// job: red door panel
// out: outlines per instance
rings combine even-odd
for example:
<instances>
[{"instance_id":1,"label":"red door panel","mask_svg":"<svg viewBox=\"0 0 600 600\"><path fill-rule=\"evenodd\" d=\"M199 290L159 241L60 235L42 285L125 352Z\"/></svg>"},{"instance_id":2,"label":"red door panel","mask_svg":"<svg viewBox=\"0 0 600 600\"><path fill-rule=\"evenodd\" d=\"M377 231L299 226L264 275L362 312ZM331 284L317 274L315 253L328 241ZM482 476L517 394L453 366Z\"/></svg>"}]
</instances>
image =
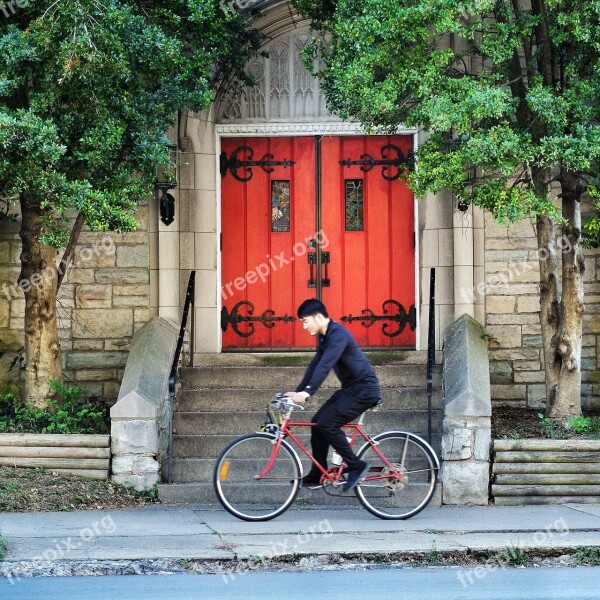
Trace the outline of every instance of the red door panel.
<instances>
[{"instance_id":1,"label":"red door panel","mask_svg":"<svg viewBox=\"0 0 600 600\"><path fill-rule=\"evenodd\" d=\"M228 161L222 181L222 327L224 349L313 348L315 342L302 328L300 321L295 318L297 307L304 299L316 296L316 287L308 287L310 274L319 277L315 266L309 267L307 254L315 252L306 242L316 234L316 139L312 137L222 139L222 149ZM408 155L413 143L410 136L322 137L321 142L321 183L320 196L323 251L329 252L328 277L331 285L322 287L322 298L333 318L344 322L354 334L359 344L366 347L415 347L414 298L414 219L413 196L404 183L393 177L399 166L364 164L367 156L377 159ZM340 161L360 162L345 166Z\"/></svg>"},{"instance_id":2,"label":"red door panel","mask_svg":"<svg viewBox=\"0 0 600 600\"><path fill-rule=\"evenodd\" d=\"M298 304L312 293L307 286L309 269L306 256L306 240L315 236L314 138L293 138L239 138L222 140L222 150L229 159L233 155L241 161L259 161L264 157L269 161L294 161L293 165L242 166L228 170L222 178L222 303L221 326L223 333L223 348L249 349L254 348L293 348L314 347L314 340L305 333L300 322L295 317ZM289 186L289 195L279 193L274 207L272 195Z\"/></svg>"},{"instance_id":3,"label":"red door panel","mask_svg":"<svg viewBox=\"0 0 600 600\"><path fill-rule=\"evenodd\" d=\"M392 179L397 172L397 167L376 165L368 171L364 165L356 164L341 167L340 162L349 159L356 161L367 156L382 159L382 150L386 145L398 148L406 158L412 147L412 138L408 136L353 137L322 138L323 173L322 228L330 239L331 257L331 287L323 289L323 301L329 309L332 317L345 323L353 333L359 344L368 347L415 347L414 302L415 298L414 229L414 211L413 196L405 183L398 179ZM346 221L346 196L356 189L362 190L362 217L354 223ZM393 148L387 148L386 157L399 156Z\"/></svg>"}]
</instances>

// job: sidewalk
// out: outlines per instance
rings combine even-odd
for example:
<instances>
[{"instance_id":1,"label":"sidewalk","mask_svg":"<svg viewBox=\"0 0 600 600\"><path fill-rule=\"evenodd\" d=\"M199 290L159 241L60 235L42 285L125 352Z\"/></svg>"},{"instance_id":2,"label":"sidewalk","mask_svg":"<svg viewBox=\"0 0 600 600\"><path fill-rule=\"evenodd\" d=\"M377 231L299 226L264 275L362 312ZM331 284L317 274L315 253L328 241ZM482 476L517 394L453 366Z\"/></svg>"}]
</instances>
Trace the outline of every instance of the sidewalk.
<instances>
[{"instance_id":1,"label":"sidewalk","mask_svg":"<svg viewBox=\"0 0 600 600\"><path fill-rule=\"evenodd\" d=\"M151 506L133 510L107 510L55 513L4 513L0 515L0 534L9 546L3 563L14 561L61 561L174 559L231 560L296 557L332 554L356 558L368 556L437 552L500 551L505 548L519 547L523 550L572 549L585 546L600 546L600 505L568 504L559 506L491 507L449 507L429 508L407 521L382 521L359 508L293 508L272 521L251 523L238 520L220 508L205 506Z\"/></svg>"}]
</instances>

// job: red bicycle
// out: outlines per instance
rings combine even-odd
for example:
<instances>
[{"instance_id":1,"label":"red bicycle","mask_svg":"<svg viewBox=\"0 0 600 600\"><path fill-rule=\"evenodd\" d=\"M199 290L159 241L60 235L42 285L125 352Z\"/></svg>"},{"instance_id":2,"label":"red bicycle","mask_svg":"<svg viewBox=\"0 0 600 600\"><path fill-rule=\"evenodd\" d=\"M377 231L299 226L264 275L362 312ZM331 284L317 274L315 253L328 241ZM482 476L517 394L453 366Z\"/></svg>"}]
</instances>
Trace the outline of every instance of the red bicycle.
<instances>
[{"instance_id":1,"label":"red bicycle","mask_svg":"<svg viewBox=\"0 0 600 600\"><path fill-rule=\"evenodd\" d=\"M303 473L300 459L291 442L295 444L322 473L321 482L326 493L339 496L345 479L346 466L344 462L327 470L320 466L292 429L314 427L315 423L290 420L294 409L304 409L280 393L267 409L269 420L260 431L237 438L224 448L216 461L213 477L214 488L219 501L228 512L245 521L265 521L279 516L293 504L301 488ZM368 473L354 490L360 502L369 512L383 519L408 519L424 509L434 495L440 467L439 460L430 445L417 435L402 431L387 431L371 437L362 429L363 413L358 421L343 426L352 448L360 440L364 442L356 454L362 460L371 465Z\"/></svg>"}]
</instances>

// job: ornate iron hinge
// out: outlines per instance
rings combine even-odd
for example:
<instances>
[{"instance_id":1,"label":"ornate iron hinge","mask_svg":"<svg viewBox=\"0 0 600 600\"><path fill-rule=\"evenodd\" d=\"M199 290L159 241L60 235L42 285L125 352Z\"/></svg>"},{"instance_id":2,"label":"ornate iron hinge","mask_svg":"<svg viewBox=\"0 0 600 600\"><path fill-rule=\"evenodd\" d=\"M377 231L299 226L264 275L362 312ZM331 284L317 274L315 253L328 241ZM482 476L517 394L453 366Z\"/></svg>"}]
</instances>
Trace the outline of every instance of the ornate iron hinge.
<instances>
[{"instance_id":1,"label":"ornate iron hinge","mask_svg":"<svg viewBox=\"0 0 600 600\"><path fill-rule=\"evenodd\" d=\"M294 165L295 161L285 159L278 161L274 160L274 155L269 153L264 154L260 160L252 160L254 150L248 146L240 146L233 151L228 159L226 153L222 152L220 158L220 173L224 178L228 169L236 180L243 182L248 182L253 176L252 167L257 166L267 173L272 173L276 166L290 167ZM240 175L237 170L245 168L245 176ZM242 160L240 156L244 157Z\"/></svg>"},{"instance_id":2,"label":"ornate iron hinge","mask_svg":"<svg viewBox=\"0 0 600 600\"><path fill-rule=\"evenodd\" d=\"M287 315L281 316L275 316L275 311L268 309L263 312L260 316L253 316L255 308L251 302L247 301L239 301L233 308L229 314L227 307L223 306L221 312L221 328L224 333L227 329L230 323L235 333L243 337L250 337L255 331L254 322L260 322L266 327L270 329L274 327L277 322L292 322L296 321L296 317ZM241 331L238 326L241 322L249 322L248 331ZM241 315L238 310L244 305L249 307L247 315Z\"/></svg>"},{"instance_id":3,"label":"ornate iron hinge","mask_svg":"<svg viewBox=\"0 0 600 600\"><path fill-rule=\"evenodd\" d=\"M360 321L363 327L368 328L380 321L390 321L398 324L397 330L390 332L390 323L384 323L382 329L383 334L389 337L395 337L401 333L408 323L411 330L414 331L416 327L416 310L413 304L408 311L397 301L389 299L382 304L383 315L376 315L371 309L367 308L361 311L362 316L353 316L352 314L342 317L340 321L351 323L354 321ZM392 305L398 309L397 314L391 315L385 306Z\"/></svg>"},{"instance_id":4,"label":"ornate iron hinge","mask_svg":"<svg viewBox=\"0 0 600 600\"><path fill-rule=\"evenodd\" d=\"M406 169L410 170L414 170L414 154L412 148L406 157L402 150L393 144L387 144L381 148L382 159L376 159L371 155L367 153L362 154L359 160L354 160L348 159L339 161L339 164L345 166L358 165L364 173L371 170L376 166L383 166L382 173L385 180L392 181L398 179ZM395 172L391 169L395 169Z\"/></svg>"}]
</instances>

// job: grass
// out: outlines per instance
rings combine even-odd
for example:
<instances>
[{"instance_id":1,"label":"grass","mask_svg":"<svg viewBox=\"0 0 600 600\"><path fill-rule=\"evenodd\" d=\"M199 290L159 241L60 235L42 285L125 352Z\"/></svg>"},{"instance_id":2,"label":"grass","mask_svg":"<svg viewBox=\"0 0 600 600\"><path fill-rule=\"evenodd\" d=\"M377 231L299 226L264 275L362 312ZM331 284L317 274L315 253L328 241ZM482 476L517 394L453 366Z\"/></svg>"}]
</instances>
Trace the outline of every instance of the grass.
<instances>
[{"instance_id":1,"label":"grass","mask_svg":"<svg viewBox=\"0 0 600 600\"><path fill-rule=\"evenodd\" d=\"M1 467L0 472L0 511L8 512L55 511L66 511L88 509L124 508L142 506L157 501L157 492L141 493L129 488L115 484L107 480L96 480L70 475L60 475L52 471L39 468L33 469Z\"/></svg>"},{"instance_id":2,"label":"grass","mask_svg":"<svg viewBox=\"0 0 600 600\"><path fill-rule=\"evenodd\" d=\"M7 547L7 545L5 541L0 536L0 561L4 559L6 553Z\"/></svg>"},{"instance_id":3,"label":"grass","mask_svg":"<svg viewBox=\"0 0 600 600\"><path fill-rule=\"evenodd\" d=\"M419 564L425 566L439 566L444 564L444 560L442 556L438 550L434 541L432 544L432 549L419 560Z\"/></svg>"},{"instance_id":4,"label":"grass","mask_svg":"<svg viewBox=\"0 0 600 600\"><path fill-rule=\"evenodd\" d=\"M588 546L590 547L584 547L578 548L574 555L574 561L577 565L596 566L600 566L600 548L598 547Z\"/></svg>"}]
</instances>

